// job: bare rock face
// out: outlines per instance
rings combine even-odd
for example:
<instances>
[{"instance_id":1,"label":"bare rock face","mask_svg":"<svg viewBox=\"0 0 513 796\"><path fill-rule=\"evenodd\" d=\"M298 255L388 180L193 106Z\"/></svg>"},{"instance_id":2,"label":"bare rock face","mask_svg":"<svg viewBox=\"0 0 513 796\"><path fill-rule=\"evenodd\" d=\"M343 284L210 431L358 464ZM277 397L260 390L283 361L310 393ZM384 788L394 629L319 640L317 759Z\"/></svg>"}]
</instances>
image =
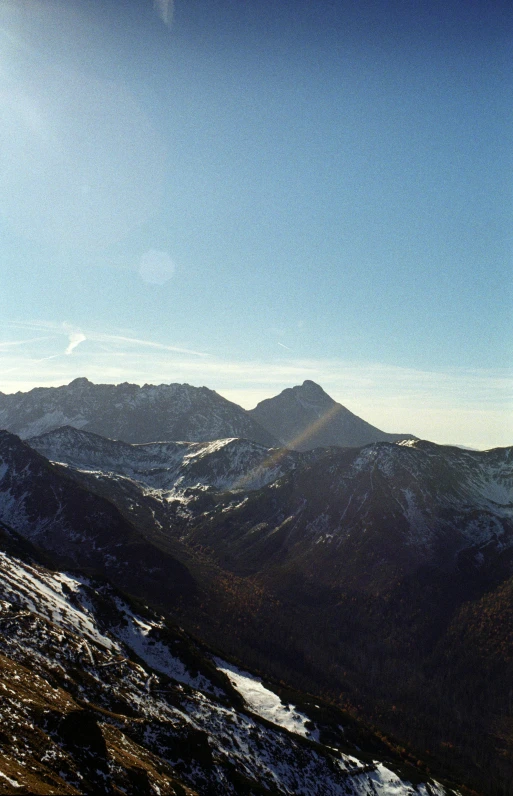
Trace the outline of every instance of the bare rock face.
<instances>
[{"instance_id":1,"label":"bare rock face","mask_svg":"<svg viewBox=\"0 0 513 796\"><path fill-rule=\"evenodd\" d=\"M200 441L231 437L244 437L269 446L278 444L277 440L260 426L245 410L205 387L196 387L186 384L139 385L126 383L115 385L97 385L84 378L78 378L68 385L56 388L36 388L26 393L0 394L0 427L26 438L66 425L86 430L110 438L139 443L163 440L179 440Z\"/></svg>"},{"instance_id":2,"label":"bare rock face","mask_svg":"<svg viewBox=\"0 0 513 796\"><path fill-rule=\"evenodd\" d=\"M319 385L310 380L305 380L302 385L285 389L277 396L261 402L248 414L271 434L279 439L282 444L292 449L302 451L325 446L358 447L375 442L394 442L406 438L410 439L415 438L410 434L389 434L369 424L332 399Z\"/></svg>"}]
</instances>

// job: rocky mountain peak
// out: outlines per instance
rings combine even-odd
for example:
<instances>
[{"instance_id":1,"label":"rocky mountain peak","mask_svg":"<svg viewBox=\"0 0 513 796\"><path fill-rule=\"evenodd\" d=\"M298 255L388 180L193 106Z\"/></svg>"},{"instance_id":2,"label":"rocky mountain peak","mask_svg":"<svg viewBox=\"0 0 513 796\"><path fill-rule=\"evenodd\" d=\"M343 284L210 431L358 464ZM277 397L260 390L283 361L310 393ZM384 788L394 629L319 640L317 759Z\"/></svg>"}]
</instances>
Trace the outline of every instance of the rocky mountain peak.
<instances>
[{"instance_id":1,"label":"rocky mountain peak","mask_svg":"<svg viewBox=\"0 0 513 796\"><path fill-rule=\"evenodd\" d=\"M370 443L387 441L392 442L412 436L407 434L389 434L373 426L354 414L327 394L320 385L311 380L305 380L303 384L283 390L279 395L260 402L249 414L270 433L276 437L287 447L302 451L320 447L336 446L345 447L359 447Z\"/></svg>"},{"instance_id":2,"label":"rocky mountain peak","mask_svg":"<svg viewBox=\"0 0 513 796\"><path fill-rule=\"evenodd\" d=\"M329 406L336 402L329 396L319 384L311 380L305 380L302 385L292 388L292 393L297 400L301 401Z\"/></svg>"},{"instance_id":3,"label":"rocky mountain peak","mask_svg":"<svg viewBox=\"0 0 513 796\"><path fill-rule=\"evenodd\" d=\"M69 382L68 388L74 389L78 389L86 387L92 386L92 382L91 382L85 377L79 377Z\"/></svg>"}]
</instances>

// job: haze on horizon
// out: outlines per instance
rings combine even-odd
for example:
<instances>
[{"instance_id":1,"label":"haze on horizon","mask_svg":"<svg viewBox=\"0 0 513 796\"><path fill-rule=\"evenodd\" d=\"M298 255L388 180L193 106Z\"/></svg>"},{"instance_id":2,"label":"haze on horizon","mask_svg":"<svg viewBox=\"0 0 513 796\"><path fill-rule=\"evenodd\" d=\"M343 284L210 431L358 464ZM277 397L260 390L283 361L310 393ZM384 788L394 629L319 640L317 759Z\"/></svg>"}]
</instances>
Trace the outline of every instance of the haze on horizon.
<instances>
[{"instance_id":1,"label":"haze on horizon","mask_svg":"<svg viewBox=\"0 0 513 796\"><path fill-rule=\"evenodd\" d=\"M311 378L352 411L385 431L407 431L435 441L485 448L513 443L512 298L513 121L511 116L513 8L503 2L416 4L395 0L359 4L332 0L283 2L218 0L98 2L87 0L4 1L0 8L0 293L3 299L0 338L0 390L6 392L67 383L79 375L97 382L184 382L207 386L248 408L288 387Z\"/></svg>"}]
</instances>

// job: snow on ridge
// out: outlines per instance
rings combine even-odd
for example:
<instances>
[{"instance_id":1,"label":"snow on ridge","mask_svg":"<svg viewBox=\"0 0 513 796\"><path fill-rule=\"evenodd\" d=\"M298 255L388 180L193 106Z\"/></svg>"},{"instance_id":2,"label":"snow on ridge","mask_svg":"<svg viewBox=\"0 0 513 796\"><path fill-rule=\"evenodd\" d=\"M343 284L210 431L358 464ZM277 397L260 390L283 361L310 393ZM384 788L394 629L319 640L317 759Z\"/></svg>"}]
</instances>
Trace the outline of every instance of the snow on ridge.
<instances>
[{"instance_id":1,"label":"snow on ridge","mask_svg":"<svg viewBox=\"0 0 513 796\"><path fill-rule=\"evenodd\" d=\"M101 437L84 432L83 445L79 437L69 439L58 432L52 432L45 438L30 440L34 448L54 462L61 462L86 473L112 475L128 478L147 488L166 491L207 485L222 490L236 489L243 485L245 489L259 489L283 473L282 459L275 461L274 451L252 441L237 437L229 437L203 442L174 441L132 444L118 441L110 441L107 445Z\"/></svg>"},{"instance_id":2,"label":"snow on ridge","mask_svg":"<svg viewBox=\"0 0 513 796\"><path fill-rule=\"evenodd\" d=\"M152 637L152 631L162 629L162 623L143 619L133 613L129 607L119 598L115 598L117 608L124 616L127 624L111 629L116 638L128 647L152 669L166 675L179 682L190 686L196 689L209 692L214 690L209 680L201 675L195 677L190 674L181 660L171 653L168 646L164 643Z\"/></svg>"},{"instance_id":3,"label":"snow on ridge","mask_svg":"<svg viewBox=\"0 0 513 796\"><path fill-rule=\"evenodd\" d=\"M320 733L307 716L299 711L291 704L284 704L276 694L262 684L261 679L217 657L213 657L216 667L228 677L233 686L243 698L252 713L292 733L316 742L320 742ZM429 786L422 784L414 787L411 782L403 780L395 773L378 761L366 764L354 756L339 752L339 757L333 758L335 764L341 771L351 773L351 789L337 792L344 793L352 793L356 796L412 796L446 796L446 790L438 783L430 779ZM307 728L308 724L312 725L312 729Z\"/></svg>"},{"instance_id":4,"label":"snow on ridge","mask_svg":"<svg viewBox=\"0 0 513 796\"><path fill-rule=\"evenodd\" d=\"M119 626L109 628L109 637L99 629L94 607L87 597L95 597L89 580L27 564L0 552L0 581L7 604L1 605L15 619L11 609L23 607L79 637L76 649L85 648L84 667L99 683L114 663L122 667L116 680L108 680L109 686L125 694L150 723L155 719L158 727L163 719L176 727L190 727L207 734L212 749L255 780L269 787L274 784L281 794L348 796L415 796L445 796L445 790L436 783L415 786L403 780L380 762L364 763L353 756L338 752L328 760L314 745L299 745L293 734L315 742L320 742L318 729L309 724L309 719L292 705L286 705L256 677L218 658L214 658L215 665L228 676L254 715L250 715L216 699L217 691L205 677L192 678L184 666L158 638L160 618L146 619L136 614L121 598L112 597L119 614ZM163 696L162 682L152 669L200 690L181 693L179 705ZM143 665L134 665L122 657L125 645L140 657ZM36 655L41 655L30 634L22 638L22 643ZM70 642L54 633L54 651ZM258 721L258 716L290 732L290 736ZM107 655L99 664L94 645L102 646Z\"/></svg>"},{"instance_id":5,"label":"snow on ridge","mask_svg":"<svg viewBox=\"0 0 513 796\"><path fill-rule=\"evenodd\" d=\"M13 606L22 607L34 614L50 621L56 625L104 648L115 654L122 653L122 644L129 648L151 668L193 688L209 692L216 692L209 680L201 675L195 677L190 674L181 660L171 653L166 644L152 637L151 632L162 628L162 623L144 619L133 612L121 598L113 598L122 621L116 626L104 631L99 628L93 606L82 587L90 585L87 579L74 577L66 573L43 570L0 552L0 597Z\"/></svg>"}]
</instances>

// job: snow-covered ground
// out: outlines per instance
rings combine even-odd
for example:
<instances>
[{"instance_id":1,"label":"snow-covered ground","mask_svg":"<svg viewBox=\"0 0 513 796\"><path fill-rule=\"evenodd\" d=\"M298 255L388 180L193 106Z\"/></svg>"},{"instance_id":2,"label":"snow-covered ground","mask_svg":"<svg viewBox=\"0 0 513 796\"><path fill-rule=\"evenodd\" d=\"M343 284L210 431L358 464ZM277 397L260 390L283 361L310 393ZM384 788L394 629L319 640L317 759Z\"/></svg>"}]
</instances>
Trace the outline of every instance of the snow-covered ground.
<instances>
[{"instance_id":1,"label":"snow-covered ground","mask_svg":"<svg viewBox=\"0 0 513 796\"><path fill-rule=\"evenodd\" d=\"M204 755L184 761L183 774L187 783L200 792L236 796L237 788L224 778L227 764L252 781L286 796L444 796L445 791L435 783L415 787L402 779L381 762L363 763L355 757L321 745L322 728L310 724L307 716L291 704L286 704L258 678L216 657L216 668L225 673L250 710L240 711L230 703L230 690L220 692L202 674L193 675L170 647L175 637L164 634L165 628L159 617L143 617L103 585L98 592L92 581L65 573L53 572L0 552L0 614L6 621L0 642L4 656L21 656L25 667L42 679L47 671L64 672L67 679L79 664L84 676L79 687L83 700L105 704L127 702L139 721L144 718L144 745L169 762L177 758L173 738L192 737L212 752L212 759L205 764ZM21 737L26 716L25 699L6 707L4 721L11 717L14 735ZM2 778L14 788L19 784L9 769L1 772ZM21 740L17 760L30 751L30 741ZM162 674L193 687L187 690L162 678ZM47 688L48 700L56 693L55 689ZM61 756L62 752L55 744L52 751ZM108 714L103 713L101 722L108 722ZM33 727L29 722L27 740Z\"/></svg>"},{"instance_id":2,"label":"snow-covered ground","mask_svg":"<svg viewBox=\"0 0 513 796\"><path fill-rule=\"evenodd\" d=\"M218 669L227 675L231 683L240 694L252 712L270 722L306 738L318 740L318 730L312 726L311 722L306 715L297 710L293 704L284 704L278 695L263 685L261 679L219 658L213 658Z\"/></svg>"},{"instance_id":3,"label":"snow-covered ground","mask_svg":"<svg viewBox=\"0 0 513 796\"><path fill-rule=\"evenodd\" d=\"M128 647L152 669L166 675L179 682L210 693L215 691L211 683L201 675L193 676L179 658L171 653L169 646L154 637L155 633L162 627L161 623L148 621L134 614L124 602L116 598L116 605L126 620L126 624L122 624L113 629L114 635Z\"/></svg>"},{"instance_id":4,"label":"snow-covered ground","mask_svg":"<svg viewBox=\"0 0 513 796\"><path fill-rule=\"evenodd\" d=\"M0 593L3 599L9 600L35 614L43 617L63 628L88 639L111 651L120 651L119 645L100 630L93 614L88 608L86 597L78 598L82 586L87 583L86 579L81 580L63 573L52 573L45 569L31 566L0 552Z\"/></svg>"}]
</instances>

